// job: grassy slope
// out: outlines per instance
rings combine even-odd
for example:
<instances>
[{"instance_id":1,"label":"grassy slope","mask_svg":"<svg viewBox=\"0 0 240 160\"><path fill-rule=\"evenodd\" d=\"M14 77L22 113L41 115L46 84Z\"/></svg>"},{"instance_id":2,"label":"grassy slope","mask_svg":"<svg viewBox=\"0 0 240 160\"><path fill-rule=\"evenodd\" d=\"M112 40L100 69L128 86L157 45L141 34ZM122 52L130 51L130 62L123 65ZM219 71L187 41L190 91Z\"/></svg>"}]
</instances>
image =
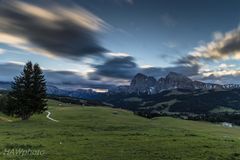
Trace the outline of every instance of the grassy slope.
<instances>
[{"instance_id":1,"label":"grassy slope","mask_svg":"<svg viewBox=\"0 0 240 160\"><path fill-rule=\"evenodd\" d=\"M236 127L232 128L225 128L219 125L201 122L188 121L171 118L158 118L151 120L135 116L130 112L122 110L100 107L83 107L65 104L57 105L61 102L49 101L49 109L52 113L52 117L60 121L59 123L53 122L45 118L46 114L34 116L28 121L23 122L19 121L8 122L5 118L0 119L0 153L5 149L16 149L20 148L27 149L36 149L43 150L47 153L43 156L24 157L18 156L14 158L21 160L25 158L42 160L46 158L50 160L143 160L165 160L177 159L190 160L205 159L209 160L220 159L240 159L240 128ZM12 159L14 157L1 155L0 159ZM2 114L0 117L4 117Z\"/></svg>"}]
</instances>

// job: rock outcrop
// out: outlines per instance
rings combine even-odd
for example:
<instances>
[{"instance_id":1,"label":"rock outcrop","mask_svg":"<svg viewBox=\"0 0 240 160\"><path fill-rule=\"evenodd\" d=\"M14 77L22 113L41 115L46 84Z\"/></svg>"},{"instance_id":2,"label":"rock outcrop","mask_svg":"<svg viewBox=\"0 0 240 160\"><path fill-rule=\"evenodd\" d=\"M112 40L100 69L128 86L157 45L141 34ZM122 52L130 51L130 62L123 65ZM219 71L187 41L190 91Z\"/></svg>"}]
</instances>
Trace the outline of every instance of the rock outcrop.
<instances>
[{"instance_id":1,"label":"rock outcrop","mask_svg":"<svg viewBox=\"0 0 240 160\"><path fill-rule=\"evenodd\" d=\"M129 86L119 86L111 89L111 94L118 93L122 93L129 94L133 93L140 94L144 93L145 94L153 94L161 92L165 90L180 89L187 89L191 90L202 89L208 90L215 89L227 89L240 88L240 85L233 84L223 85L210 83L206 83L198 81L194 81L186 76L174 72L170 72L165 78L161 78L157 80L153 77L144 75L144 74L139 73L135 75L131 82Z\"/></svg>"}]
</instances>

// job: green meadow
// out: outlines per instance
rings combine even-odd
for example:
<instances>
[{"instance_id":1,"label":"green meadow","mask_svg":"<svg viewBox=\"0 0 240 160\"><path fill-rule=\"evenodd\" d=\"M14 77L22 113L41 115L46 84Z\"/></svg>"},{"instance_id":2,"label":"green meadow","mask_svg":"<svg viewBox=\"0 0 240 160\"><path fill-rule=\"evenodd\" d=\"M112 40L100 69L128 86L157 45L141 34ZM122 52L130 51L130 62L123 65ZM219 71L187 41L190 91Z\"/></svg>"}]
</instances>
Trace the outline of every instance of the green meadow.
<instances>
[{"instance_id":1,"label":"green meadow","mask_svg":"<svg viewBox=\"0 0 240 160\"><path fill-rule=\"evenodd\" d=\"M91 107L66 104L57 101L49 100L48 106L51 113L50 117L60 122L55 122L46 118L47 113L33 116L27 121L23 121L0 114L0 159L3 160L176 160L222 160L234 160L240 159L240 128L235 126L231 128L224 127L219 124L183 120L167 117L148 119L137 116L128 111L97 106Z\"/></svg>"}]
</instances>

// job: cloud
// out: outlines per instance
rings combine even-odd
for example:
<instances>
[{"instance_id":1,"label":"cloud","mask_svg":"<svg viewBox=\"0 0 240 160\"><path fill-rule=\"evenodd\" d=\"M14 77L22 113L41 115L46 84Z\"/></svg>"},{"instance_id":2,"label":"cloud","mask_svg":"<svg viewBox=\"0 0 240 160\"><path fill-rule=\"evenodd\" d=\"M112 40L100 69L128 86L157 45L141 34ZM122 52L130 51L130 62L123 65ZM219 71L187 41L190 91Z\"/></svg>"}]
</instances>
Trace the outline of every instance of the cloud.
<instances>
[{"instance_id":1,"label":"cloud","mask_svg":"<svg viewBox=\"0 0 240 160\"><path fill-rule=\"evenodd\" d=\"M51 84L57 86L61 88L70 88L74 89L83 88L104 89L107 89L112 87L115 86L114 84L110 82L106 82L91 80L89 80L81 76L78 72L66 71L58 71L48 70L44 70L46 81L47 79L48 84Z\"/></svg>"},{"instance_id":2,"label":"cloud","mask_svg":"<svg viewBox=\"0 0 240 160\"><path fill-rule=\"evenodd\" d=\"M98 34L102 31L107 28L107 24L101 19L84 9L78 6L63 6L59 4L50 4L43 6L17 1L12 1L8 2L6 1L0 3L0 43L32 52L37 53L51 57L61 57L73 59L80 58L83 56L98 56L107 51L108 50L101 46L97 38Z\"/></svg>"},{"instance_id":3,"label":"cloud","mask_svg":"<svg viewBox=\"0 0 240 160\"><path fill-rule=\"evenodd\" d=\"M184 56L178 59L174 62L174 64L183 65L187 65L198 64L199 58L192 55L186 55L188 56Z\"/></svg>"},{"instance_id":4,"label":"cloud","mask_svg":"<svg viewBox=\"0 0 240 160\"><path fill-rule=\"evenodd\" d=\"M143 65L142 65L139 67L144 69L145 68L150 68L154 66L147 64Z\"/></svg>"},{"instance_id":5,"label":"cloud","mask_svg":"<svg viewBox=\"0 0 240 160\"><path fill-rule=\"evenodd\" d=\"M44 69L43 71L45 75L46 80L49 85L53 85L57 86L61 88L70 88L74 89L83 88L104 89L107 89L112 87L115 86L115 83L110 81L103 81L89 80L84 77L77 72L71 71L64 71L54 70ZM11 62L0 64L0 80L6 82L13 81L13 77L19 75L23 68L22 62L18 62L12 61Z\"/></svg>"},{"instance_id":6,"label":"cloud","mask_svg":"<svg viewBox=\"0 0 240 160\"><path fill-rule=\"evenodd\" d=\"M8 61L9 64L21 65L25 65L25 63L24 62L16 61Z\"/></svg>"},{"instance_id":7,"label":"cloud","mask_svg":"<svg viewBox=\"0 0 240 160\"><path fill-rule=\"evenodd\" d=\"M129 55L130 54L119 52L117 53L111 52L107 53L106 55L114 57L128 57Z\"/></svg>"},{"instance_id":8,"label":"cloud","mask_svg":"<svg viewBox=\"0 0 240 160\"><path fill-rule=\"evenodd\" d=\"M195 48L191 55L192 56L199 59L212 60L223 60L231 58L234 59L240 59L240 28L238 28L224 34L220 32L215 32L213 41Z\"/></svg>"},{"instance_id":9,"label":"cloud","mask_svg":"<svg viewBox=\"0 0 240 160\"><path fill-rule=\"evenodd\" d=\"M227 64L223 63L218 66L218 67L222 69L235 67L235 65L233 64Z\"/></svg>"},{"instance_id":10,"label":"cloud","mask_svg":"<svg viewBox=\"0 0 240 160\"><path fill-rule=\"evenodd\" d=\"M5 53L5 50L0 48L0 55Z\"/></svg>"},{"instance_id":11,"label":"cloud","mask_svg":"<svg viewBox=\"0 0 240 160\"><path fill-rule=\"evenodd\" d=\"M183 65L178 65L171 67L166 67L166 68L147 66L141 67L136 63L134 58L130 56L126 56L124 57L114 57L109 59L105 62L102 64L98 65L94 65L95 71L90 73L89 73L88 77L91 79L100 80L106 78L116 79L131 80L137 73L141 73L158 78L165 76L171 71L183 74L187 76L192 76L197 75L199 70L199 66L197 64L193 65L187 65L189 66Z\"/></svg>"},{"instance_id":12,"label":"cloud","mask_svg":"<svg viewBox=\"0 0 240 160\"><path fill-rule=\"evenodd\" d=\"M164 77L170 72L174 72L182 74L186 76L190 76L189 77L193 76L198 75L199 67L199 65L184 66L178 65L179 66L167 67L163 68L159 67L153 67L142 69L142 71L141 72L147 75L149 75L157 78Z\"/></svg>"},{"instance_id":13,"label":"cloud","mask_svg":"<svg viewBox=\"0 0 240 160\"><path fill-rule=\"evenodd\" d=\"M219 32L214 32L213 35L213 39L212 41L208 43L204 43L197 47L187 55L180 58L176 61L175 60L174 64L182 65L205 64L209 62L215 61L226 60L231 59L236 60L240 59L240 28L236 28L238 29L235 29L225 33L226 34ZM222 68L225 66L221 65L223 66L218 66ZM226 66L224 67L228 67L230 66Z\"/></svg>"},{"instance_id":14,"label":"cloud","mask_svg":"<svg viewBox=\"0 0 240 160\"><path fill-rule=\"evenodd\" d=\"M173 64L182 65L198 65L200 66L198 78L211 82L224 84L227 83L239 83L240 78L240 71L234 67L236 67L236 65L224 63L230 60L236 60L240 59L240 28L237 28L225 33L217 32L213 32L213 39L211 42L202 44L196 48L186 56L180 58ZM218 61L222 61L222 64L217 63ZM209 64L211 68L207 67ZM218 66L212 66L217 65Z\"/></svg>"},{"instance_id":15,"label":"cloud","mask_svg":"<svg viewBox=\"0 0 240 160\"><path fill-rule=\"evenodd\" d=\"M214 32L213 34L213 38L216 40L222 39L223 38L223 34L222 33L217 31L218 32Z\"/></svg>"},{"instance_id":16,"label":"cloud","mask_svg":"<svg viewBox=\"0 0 240 160\"><path fill-rule=\"evenodd\" d=\"M98 65L93 65L93 67L97 70L89 75L91 76L89 77L97 77L102 76L107 77L124 79L128 79L132 78L135 74L139 72L139 70L138 65L134 62L134 58L130 56L123 56L121 57L116 57L108 59L107 61L102 64Z\"/></svg>"}]
</instances>

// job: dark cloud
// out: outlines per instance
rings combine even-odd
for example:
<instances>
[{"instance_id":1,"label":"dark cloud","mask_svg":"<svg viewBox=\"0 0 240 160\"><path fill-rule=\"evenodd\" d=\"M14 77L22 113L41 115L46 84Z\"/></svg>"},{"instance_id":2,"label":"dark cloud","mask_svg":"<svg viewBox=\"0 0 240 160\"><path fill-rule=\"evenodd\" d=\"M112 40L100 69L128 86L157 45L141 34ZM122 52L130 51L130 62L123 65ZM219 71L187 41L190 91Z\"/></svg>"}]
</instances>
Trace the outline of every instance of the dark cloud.
<instances>
[{"instance_id":1,"label":"dark cloud","mask_svg":"<svg viewBox=\"0 0 240 160\"><path fill-rule=\"evenodd\" d=\"M89 80L79 75L78 73L70 71L58 71L44 70L45 76L48 83L51 84L61 87L76 88L74 89L83 88L87 88L102 89L106 89L110 88L114 86L115 85L110 82L105 82L99 81Z\"/></svg>"},{"instance_id":2,"label":"dark cloud","mask_svg":"<svg viewBox=\"0 0 240 160\"><path fill-rule=\"evenodd\" d=\"M57 4L51 5L47 1L48 5L44 7L18 1L12 1L10 2L0 2L0 38L11 37L12 41L1 39L0 43L4 43L15 47L24 46L24 49L44 54L50 56L59 56L67 58L74 59L84 56L98 56L107 51L108 50L101 46L97 39L98 34L106 25L103 21L84 9L76 6L66 7Z\"/></svg>"},{"instance_id":3,"label":"dark cloud","mask_svg":"<svg viewBox=\"0 0 240 160\"><path fill-rule=\"evenodd\" d=\"M233 54L239 52L240 52L240 31L239 29L237 30L232 32L227 35L231 36L226 38L225 36L222 40L219 41L224 41L224 45L221 45L223 46L217 48L218 51L223 54Z\"/></svg>"},{"instance_id":4,"label":"dark cloud","mask_svg":"<svg viewBox=\"0 0 240 160\"><path fill-rule=\"evenodd\" d=\"M108 60L104 63L100 65L95 65L92 67L96 68L96 72L93 73L89 75L91 79L92 78L94 77L96 78L99 76L103 76L107 77L124 79L128 79L132 78L135 74L139 72L140 70L138 66L134 61L134 58L130 56L125 56L127 57L118 57L112 58Z\"/></svg>"},{"instance_id":5,"label":"dark cloud","mask_svg":"<svg viewBox=\"0 0 240 160\"><path fill-rule=\"evenodd\" d=\"M192 76L197 75L199 70L199 66L197 64L193 65L179 65L172 67L160 68L162 67L156 67L142 68L138 66L135 62L133 57L129 56L125 57L116 57L108 60L104 63L101 65L96 65L92 67L95 67L96 71L89 74L89 78L94 79L101 79L101 77L116 78L124 79L129 80L133 78L137 73L141 73L158 78L166 76L169 72L175 72L186 75L187 76Z\"/></svg>"},{"instance_id":6,"label":"dark cloud","mask_svg":"<svg viewBox=\"0 0 240 160\"><path fill-rule=\"evenodd\" d=\"M189 55L179 58L177 61L173 62L178 65L190 65L198 62L199 58L195 56Z\"/></svg>"},{"instance_id":7,"label":"dark cloud","mask_svg":"<svg viewBox=\"0 0 240 160\"><path fill-rule=\"evenodd\" d=\"M215 34L215 39L210 42L206 44L203 44L195 48L191 55L190 55L179 60L180 63L184 63L188 61L190 61L197 60L195 61L204 60L202 61L223 60L229 58L235 59L239 59L240 55L240 28L238 28L233 30L232 30L224 34L220 33Z\"/></svg>"},{"instance_id":8,"label":"dark cloud","mask_svg":"<svg viewBox=\"0 0 240 160\"><path fill-rule=\"evenodd\" d=\"M198 65L181 66L179 65L180 66L168 67L164 68L156 67L146 68L141 70L141 72L147 75L149 75L157 78L164 77L170 72L174 72L182 74L186 76L193 76L198 75L199 67Z\"/></svg>"},{"instance_id":9,"label":"dark cloud","mask_svg":"<svg viewBox=\"0 0 240 160\"><path fill-rule=\"evenodd\" d=\"M89 80L80 75L76 72L68 71L58 71L48 70L44 70L45 77L48 84L57 86L63 88L70 88L75 89L84 88L103 89L107 89L113 87L115 84L110 81L108 82ZM3 63L5 64L0 64L0 74L1 72L0 79L2 81L7 81L5 82L13 81L13 77L14 77L20 74L21 70L22 72L23 65L12 63Z\"/></svg>"}]
</instances>

